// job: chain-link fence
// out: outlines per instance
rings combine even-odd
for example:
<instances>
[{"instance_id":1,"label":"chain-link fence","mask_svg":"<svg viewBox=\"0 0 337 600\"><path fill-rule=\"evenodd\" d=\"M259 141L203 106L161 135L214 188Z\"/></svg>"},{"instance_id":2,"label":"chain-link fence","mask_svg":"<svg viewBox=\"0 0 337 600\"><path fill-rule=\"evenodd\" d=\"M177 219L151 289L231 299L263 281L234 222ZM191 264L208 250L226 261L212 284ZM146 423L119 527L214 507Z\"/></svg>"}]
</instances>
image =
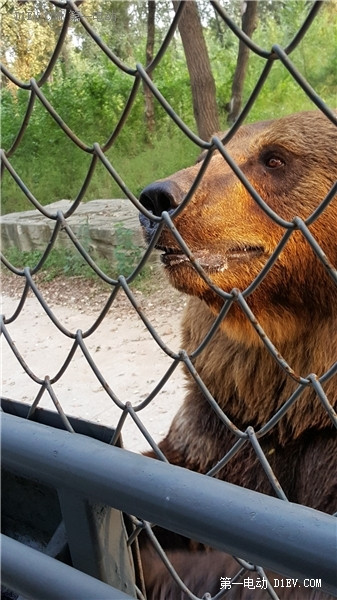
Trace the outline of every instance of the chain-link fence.
<instances>
[{"instance_id":1,"label":"chain-link fence","mask_svg":"<svg viewBox=\"0 0 337 600\"><path fill-rule=\"evenodd\" d=\"M173 584L171 595L161 596L154 582L151 598L200 598L186 584L191 578L179 567L180 554L172 554L156 537L157 525L217 549L211 553L196 551L192 560L199 572L203 597L226 598L324 598L335 593L335 522L332 517L289 503L273 469L272 450L263 451L263 442L287 413L292 415L304 392L310 388L333 424L337 424L333 404L336 400L336 391L328 398L324 390L336 374L337 364L327 364L324 372L317 374L297 373L256 319L249 305L249 298L267 276L295 231L301 232L325 270L327 281L337 282L336 270L309 229L332 203L336 190L336 183L305 220L296 215L291 221L281 217L260 197L226 149L252 108L276 60L280 62L324 116L336 125L336 117L296 68L290 57L317 15L322 2L313 3L303 24L286 47L275 44L271 50L260 47L243 33L218 2L210 2L216 13L240 40L265 61L264 69L242 112L222 141L216 136L210 142L200 138L180 119L151 78L172 40L184 11L184 1L180 3L160 49L147 67L127 65L118 58L95 32L73 0L58 2L50 0L63 17L63 24L59 39L46 69L38 81L21 82L4 67L3 74L17 87L27 91L29 101L22 125L10 149L2 152L3 165L35 209L54 223L53 232L42 256L33 268L16 269L3 255L3 264L24 283L22 295L13 314L3 317L2 332L20 367L39 388L26 411L15 401L4 401L3 459L6 469L56 489L59 521L51 538L61 536L60 548L70 547L71 563L80 570L116 587L95 587L95 581L78 578L65 566L41 558L41 567L47 575L47 585L40 581L32 566L37 559L34 550L26 549L26 554L11 541L4 540L4 583L29 597L144 598L146 593L139 559L138 536L150 560L150 578L164 579L169 571ZM246 289L224 292L194 255L174 223L183 210L188 212L195 193L206 174L215 151L219 152L264 214L282 229L283 235L260 273ZM156 214L144 191L142 203L127 186L106 156L126 121L143 82L172 120L204 153L204 159L192 184L177 208L166 206ZM240 429L219 406L195 366L195 360L209 345L235 303L253 327L275 364L297 386L262 427ZM43 93L43 85L52 74L74 15L107 58L135 82L121 117L106 143L87 145L70 129ZM130 286L147 262L165 229L185 255L203 282L221 300L222 308L199 345L192 352L172 350L158 333L149 313L143 312ZM150 405L177 368L182 363L216 417L233 435L233 444L203 475L183 471L167 464L167 458L142 422L142 411ZM81 202L98 164L103 165L134 207L154 232L139 264L129 276L111 277L101 269L74 233L69 221ZM11 164L11 158L19 146L30 120L36 102L40 102L73 143L92 158L83 186L67 211L54 213L46 209L26 186ZM109 383L109 373L102 372L87 342L103 322L114 303L121 294L125 295L158 346L170 358L170 367L141 403L123 402ZM61 230L98 277L110 286L111 292L99 315L87 330L72 329L58 319L35 279L51 252ZM56 391L57 384L70 366L76 352L81 353L111 402L121 411L114 431L104 430L105 439L78 420L68 418ZM61 369L53 373L52 344L47 350L50 355L50 374L43 378L38 377L20 353L20 343L12 339L11 324L19 318L29 293L33 294L56 329L72 342ZM218 480L223 469L233 460L239 469L247 457L247 447L262 468L276 499L230 485ZM159 460L133 455L118 447L126 420L132 418ZM56 426L52 416L42 416L39 406L43 394L48 394L60 418ZM108 552L102 531L111 519L116 519L114 530L121 537ZM97 513L89 507L92 496L99 503L138 517L129 517L122 524L117 511ZM112 566L94 567L109 560L120 574L119 579L105 575ZM65 429L71 437L56 429L48 430L35 421ZM267 575L263 568L272 569L288 577ZM299 591L294 582L295 577L309 586ZM220 550L242 558L226 559ZM90 531L101 529L95 538ZM97 439L82 438L81 433ZM53 593L48 582L56 586Z\"/></svg>"}]
</instances>

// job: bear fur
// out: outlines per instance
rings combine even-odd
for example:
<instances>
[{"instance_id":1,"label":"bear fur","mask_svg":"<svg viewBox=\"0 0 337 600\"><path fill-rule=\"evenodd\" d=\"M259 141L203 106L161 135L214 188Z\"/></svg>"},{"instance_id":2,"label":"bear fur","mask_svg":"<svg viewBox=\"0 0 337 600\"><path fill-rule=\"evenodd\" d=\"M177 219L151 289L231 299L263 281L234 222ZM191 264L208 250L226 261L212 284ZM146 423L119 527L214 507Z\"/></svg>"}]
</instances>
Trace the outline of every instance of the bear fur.
<instances>
[{"instance_id":1,"label":"bear fur","mask_svg":"<svg viewBox=\"0 0 337 600\"><path fill-rule=\"evenodd\" d=\"M215 151L188 206L173 217L174 225L212 284L204 280L186 256L167 226L162 231L155 247L162 252L162 261L172 286L190 296L182 325L182 348L190 355L194 353L193 366L220 408L233 425L232 431L222 422L187 369L187 391L184 403L159 447L170 462L206 474L233 446L237 439L235 428L245 433L250 426L257 433L284 404L298 387L298 380L312 375L314 381L328 371L337 359L337 317L336 284L328 271L337 265L337 203L335 197L317 218L308 220L310 233L326 256L325 267L299 228L295 226L271 269L245 299L254 318L252 324L238 301L234 301L208 344L197 352L224 305L223 292L247 290L266 264L287 230L268 216L252 197L220 153ZM337 177L336 147L337 139L336 126L319 111L293 114L280 119L241 127L226 146L226 150L270 209L286 223L309 219L330 191ZM259 442L280 485L289 500L332 514L337 510L336 429L311 382L272 428L259 438ZM219 577L233 575L238 566L233 559L219 552L210 553L197 550L196 554L182 549L193 544L173 536L165 545L177 570L195 594L216 593L220 590ZM140 199L145 208L157 215L177 208L190 189L206 156L196 164L145 188ZM215 476L224 480L266 494L276 495L249 440ZM143 550L145 579L151 600L177 600L185 597L148 547ZM331 597L316 590L293 588L290 593L283 589L280 597L296 600ZM269 598L267 592L234 586L225 598ZM336 375L325 379L322 386L331 406L337 405ZM141 220L148 243L158 229L154 223L141 214ZM287 364L282 369L264 343L265 334ZM258 325L264 330L258 336Z\"/></svg>"}]
</instances>

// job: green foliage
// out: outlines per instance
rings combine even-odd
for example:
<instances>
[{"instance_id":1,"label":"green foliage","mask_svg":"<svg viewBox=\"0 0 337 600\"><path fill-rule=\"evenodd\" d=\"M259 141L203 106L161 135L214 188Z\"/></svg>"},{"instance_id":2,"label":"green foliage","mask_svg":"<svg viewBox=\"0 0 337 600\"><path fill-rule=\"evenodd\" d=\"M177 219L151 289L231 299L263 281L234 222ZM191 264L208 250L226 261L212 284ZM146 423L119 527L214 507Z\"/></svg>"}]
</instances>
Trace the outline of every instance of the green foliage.
<instances>
[{"instance_id":1,"label":"green foliage","mask_svg":"<svg viewBox=\"0 0 337 600\"><path fill-rule=\"evenodd\" d=\"M108 259L95 256L91 256L100 270L109 276L117 279L119 275L130 276L141 259L142 251L134 242L132 231L124 227L123 223L117 223L115 232L116 240L113 265ZM75 248L59 247L54 247L51 251L39 272L43 281L50 281L60 276L73 277L80 277L88 279L95 279L96 275L94 271L83 257ZM7 260L15 267L21 269L27 267L33 270L37 266L43 255L42 251L38 250L30 251L22 251L15 247L10 247L5 253ZM134 283L135 287L144 289L148 285L152 270L150 266L146 266L138 276ZM88 250L89 241L80 235L83 246Z\"/></svg>"},{"instance_id":2,"label":"green foliage","mask_svg":"<svg viewBox=\"0 0 337 600\"><path fill-rule=\"evenodd\" d=\"M333 3L328 1L323 6L299 45L289 57L297 69L327 104L333 108L336 106L337 60L336 46L332 41L336 36L337 21L332 17ZM271 118L277 118L283 115L303 110L314 110L315 106L281 63L276 61L268 78L249 116L249 120L253 121ZM272 11L267 15L254 35L254 40L264 48L270 50L274 43L285 46L289 44L303 22L308 11L308 3L303 0L286 0L276 14ZM264 66L264 61L256 56L252 56L249 65L245 88L245 100L247 100ZM280 3L273 2L272 7Z\"/></svg>"},{"instance_id":3,"label":"green foliage","mask_svg":"<svg viewBox=\"0 0 337 600\"><path fill-rule=\"evenodd\" d=\"M79 46L66 46L62 59L56 64L51 80L42 87L42 91L65 122L86 145L91 146L94 142L105 143L118 123L135 80L116 67L90 39L83 37ZM21 143L10 160L20 177L41 204L45 205L62 198L75 199L83 183L91 160L90 154L82 151L67 137L37 99L31 120ZM136 196L148 182L191 164L200 151L184 136L156 100L155 105L156 132L150 140L144 118L144 99L141 85L135 102L124 126L106 156L130 189ZM336 47L332 40L336 39L336 21L334 17L334 3L327 0L291 58L295 65L330 106L336 105ZM145 61L146 12L143 5L132 2L108 2L101 0L90 0L85 4L87 13L110 11L116 27L111 27L109 20L91 23L105 41L130 65ZM217 20L205 2L201 2L202 18L217 89L217 100L223 128L227 128L225 104L230 100L231 85L237 57L238 41L231 31ZM195 131L191 92L183 49L178 38L174 38L166 54L153 73L154 82L179 116ZM270 118L314 107L280 62L276 60L268 79L249 117L250 121ZM275 42L287 45L308 13L307 0L281 0L277 2L259 2L259 24L253 39L269 51ZM2 146L8 151L20 128L29 98L29 92L19 89L14 95L12 87L2 89ZM98 164L84 199L123 197L123 193L103 165ZM24 194L5 170L2 193L2 209L4 213L32 208ZM245 102L253 89L266 62L251 54L245 85ZM157 8L157 47L163 36L168 18L167 3L159 2ZM240 23L239 3L228 2L224 4L231 15ZM72 27L76 35L83 35L83 30L78 22Z\"/></svg>"},{"instance_id":4,"label":"green foliage","mask_svg":"<svg viewBox=\"0 0 337 600\"><path fill-rule=\"evenodd\" d=\"M78 149L63 133L51 117L38 104L20 147L10 159L12 165L28 188L42 205L48 204L63 198L72 199L76 197L83 183L91 161L91 156ZM198 154L198 149L178 130L172 126L172 136L167 136L167 127L159 127L151 146L145 143L145 128L141 114L141 125L136 126L136 120L130 118L117 141L107 153L108 159L134 194L138 195L145 185L155 178L162 177L193 162ZM120 198L125 196L104 166L98 163L84 199L86 201L97 198ZM2 213L33 209L29 201L5 169L3 181L2 202ZM83 119L79 119L76 127L76 112L74 107L73 120L66 121L73 126L77 135L91 145L95 140L103 141L108 138L108 130L107 119L102 121L100 138L93 136L100 129L94 127L95 118L91 126L87 122L83 127ZM13 142L16 129L9 118L4 121L3 142L4 148L9 148ZM13 101L10 93L3 89L3 94L6 98L8 115ZM59 110L60 114L65 118L66 112ZM161 119L168 121L166 114ZM67 93L64 100L68 105ZM88 103L87 109L90 115L90 108ZM103 126L107 130L104 136ZM101 120L97 118L98 125ZM112 123L116 124L117 118Z\"/></svg>"},{"instance_id":5,"label":"green foliage","mask_svg":"<svg viewBox=\"0 0 337 600\"><path fill-rule=\"evenodd\" d=\"M37 265L41 258L43 253L39 250L31 251L22 251L15 247L10 247L12 248L7 249L5 255L7 260L15 267L19 269L23 269L25 267L32 269Z\"/></svg>"},{"instance_id":6,"label":"green foliage","mask_svg":"<svg viewBox=\"0 0 337 600\"><path fill-rule=\"evenodd\" d=\"M115 224L115 243L113 273L113 277L117 278L121 275L127 278L131 275L139 263L141 259L144 250L143 250L134 242L133 233L130 229L126 228L122 222ZM147 264L142 269L142 270L132 282L132 286L137 289L147 292L151 287L152 273L152 269L151 265Z\"/></svg>"},{"instance_id":7,"label":"green foliage","mask_svg":"<svg viewBox=\"0 0 337 600\"><path fill-rule=\"evenodd\" d=\"M89 279L95 278L95 273L79 253L67 248L54 248L49 255L40 272L44 281L50 281L61 275L70 277L79 276ZM38 263L43 255L43 251L21 251L14 246L6 251L6 257L12 265L18 268L27 267L33 269ZM98 266L103 270L108 267L108 261L102 260L98 260Z\"/></svg>"},{"instance_id":8,"label":"green foliage","mask_svg":"<svg viewBox=\"0 0 337 600\"><path fill-rule=\"evenodd\" d=\"M116 244L114 253L116 264L116 269L117 273L126 276L128 276L134 269L140 261L142 255L142 251L139 246L134 243L133 238L133 232L130 230L124 227L123 223L116 223L115 228L115 234Z\"/></svg>"}]
</instances>

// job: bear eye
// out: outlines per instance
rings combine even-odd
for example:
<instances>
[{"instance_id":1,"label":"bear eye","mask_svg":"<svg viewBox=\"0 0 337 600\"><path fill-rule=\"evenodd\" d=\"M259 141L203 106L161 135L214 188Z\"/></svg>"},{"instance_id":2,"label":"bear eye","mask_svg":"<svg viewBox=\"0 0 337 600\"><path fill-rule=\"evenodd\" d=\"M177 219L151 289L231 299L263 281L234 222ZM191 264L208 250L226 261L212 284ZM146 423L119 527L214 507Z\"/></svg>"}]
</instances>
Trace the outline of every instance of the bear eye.
<instances>
[{"instance_id":1,"label":"bear eye","mask_svg":"<svg viewBox=\"0 0 337 600\"><path fill-rule=\"evenodd\" d=\"M284 166L285 164L284 160L279 156L275 155L271 155L273 156L269 156L265 161L265 165L270 169L277 169Z\"/></svg>"}]
</instances>

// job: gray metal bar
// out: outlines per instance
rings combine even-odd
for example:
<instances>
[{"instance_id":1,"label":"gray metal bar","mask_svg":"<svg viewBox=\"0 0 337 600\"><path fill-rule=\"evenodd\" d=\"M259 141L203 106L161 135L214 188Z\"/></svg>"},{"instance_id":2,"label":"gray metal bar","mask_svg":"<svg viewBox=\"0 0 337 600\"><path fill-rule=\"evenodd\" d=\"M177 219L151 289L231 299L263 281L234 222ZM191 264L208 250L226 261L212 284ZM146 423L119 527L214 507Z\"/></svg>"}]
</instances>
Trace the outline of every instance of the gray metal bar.
<instances>
[{"instance_id":1,"label":"gray metal bar","mask_svg":"<svg viewBox=\"0 0 337 600\"><path fill-rule=\"evenodd\" d=\"M127 535L121 512L101 503L92 502L86 497L79 496L76 492L62 489L58 494L62 514L64 521L69 549L73 566L77 569L112 586L122 590L136 599L136 592L134 583L135 577L130 549L127 545Z\"/></svg>"},{"instance_id":2,"label":"gray metal bar","mask_svg":"<svg viewBox=\"0 0 337 600\"><path fill-rule=\"evenodd\" d=\"M322 579L322 590L337 596L336 573L336 520L332 516L298 505L267 496L177 467L101 443L96 440L54 429L9 415L3 414L2 459L8 469L26 476L36 478L57 488L68 488L118 509L144 518L181 534L256 563L277 572L304 580L308 577Z\"/></svg>"},{"instance_id":3,"label":"gray metal bar","mask_svg":"<svg viewBox=\"0 0 337 600\"><path fill-rule=\"evenodd\" d=\"M2 584L22 595L28 600L63 600L67 598L71 599L92 600L135 600L132 597L92 577L81 572L2 534L1 541Z\"/></svg>"}]
</instances>

